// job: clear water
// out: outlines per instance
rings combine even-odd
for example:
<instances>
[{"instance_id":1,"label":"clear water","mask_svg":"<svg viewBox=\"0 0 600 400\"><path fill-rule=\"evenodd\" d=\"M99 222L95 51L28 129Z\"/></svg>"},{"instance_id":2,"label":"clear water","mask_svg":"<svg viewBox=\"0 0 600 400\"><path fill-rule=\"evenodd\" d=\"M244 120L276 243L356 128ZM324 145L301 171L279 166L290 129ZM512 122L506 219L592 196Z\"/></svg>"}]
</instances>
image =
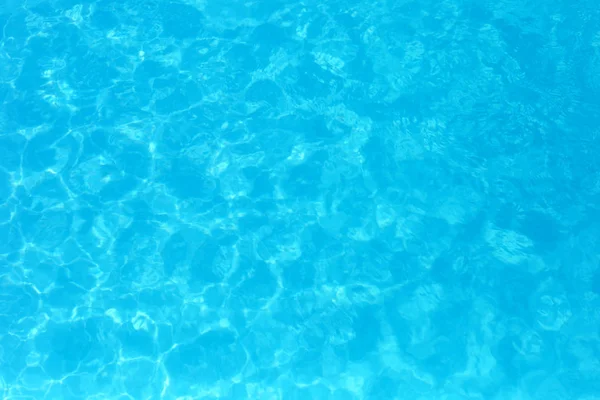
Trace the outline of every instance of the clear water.
<instances>
[{"instance_id":1,"label":"clear water","mask_svg":"<svg viewBox=\"0 0 600 400\"><path fill-rule=\"evenodd\" d=\"M0 2L0 393L2 399L236 399L599 400L600 394L600 10L596 0L470 1L237 1L99 0L94 2L4 0Z\"/></svg>"}]
</instances>

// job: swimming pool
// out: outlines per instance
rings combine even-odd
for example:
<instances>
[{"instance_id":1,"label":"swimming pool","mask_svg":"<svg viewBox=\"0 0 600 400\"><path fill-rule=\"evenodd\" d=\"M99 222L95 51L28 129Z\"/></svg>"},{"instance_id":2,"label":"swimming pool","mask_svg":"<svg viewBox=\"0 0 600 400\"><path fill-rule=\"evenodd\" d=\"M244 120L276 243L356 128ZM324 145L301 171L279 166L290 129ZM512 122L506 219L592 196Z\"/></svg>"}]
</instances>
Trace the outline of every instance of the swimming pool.
<instances>
[{"instance_id":1,"label":"swimming pool","mask_svg":"<svg viewBox=\"0 0 600 400\"><path fill-rule=\"evenodd\" d=\"M98 1L83 3L70 0L11 2L0 3L0 328L0 397L7 399L320 399L515 400L600 399L600 46L600 9L593 1L328 1Z\"/></svg>"}]
</instances>

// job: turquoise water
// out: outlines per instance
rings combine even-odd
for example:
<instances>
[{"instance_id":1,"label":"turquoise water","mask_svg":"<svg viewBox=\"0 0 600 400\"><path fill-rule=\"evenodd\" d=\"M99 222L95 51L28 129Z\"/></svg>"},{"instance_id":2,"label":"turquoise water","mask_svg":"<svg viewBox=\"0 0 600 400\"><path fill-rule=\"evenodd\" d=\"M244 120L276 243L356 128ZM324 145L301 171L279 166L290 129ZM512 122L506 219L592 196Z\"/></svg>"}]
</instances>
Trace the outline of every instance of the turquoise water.
<instances>
[{"instance_id":1,"label":"turquoise water","mask_svg":"<svg viewBox=\"0 0 600 400\"><path fill-rule=\"evenodd\" d=\"M68 0L1 0L0 11L0 399L50 399L463 400L599 400L600 396L600 9L594 0L516 1L286 1L140 0L79 2Z\"/></svg>"}]
</instances>

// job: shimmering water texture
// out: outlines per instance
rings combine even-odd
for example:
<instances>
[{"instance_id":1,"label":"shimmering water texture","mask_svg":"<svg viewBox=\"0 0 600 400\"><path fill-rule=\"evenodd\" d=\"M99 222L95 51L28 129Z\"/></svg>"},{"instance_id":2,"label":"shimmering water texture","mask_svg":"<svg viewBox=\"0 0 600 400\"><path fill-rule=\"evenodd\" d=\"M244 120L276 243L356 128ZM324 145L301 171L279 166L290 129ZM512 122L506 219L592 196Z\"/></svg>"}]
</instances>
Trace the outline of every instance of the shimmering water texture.
<instances>
[{"instance_id":1,"label":"shimmering water texture","mask_svg":"<svg viewBox=\"0 0 600 400\"><path fill-rule=\"evenodd\" d=\"M296 1L138 0L99 0L83 4L70 0L0 0L0 398L14 400L60 399L443 400L600 400L600 9L597 0Z\"/></svg>"}]
</instances>

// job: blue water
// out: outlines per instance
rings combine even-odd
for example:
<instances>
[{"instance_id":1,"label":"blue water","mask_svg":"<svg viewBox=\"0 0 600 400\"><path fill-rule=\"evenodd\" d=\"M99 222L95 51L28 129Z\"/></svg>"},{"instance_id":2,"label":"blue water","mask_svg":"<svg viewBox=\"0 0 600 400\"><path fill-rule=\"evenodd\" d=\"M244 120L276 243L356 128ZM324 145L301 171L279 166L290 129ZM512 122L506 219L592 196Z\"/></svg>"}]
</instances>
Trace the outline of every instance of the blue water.
<instances>
[{"instance_id":1,"label":"blue water","mask_svg":"<svg viewBox=\"0 0 600 400\"><path fill-rule=\"evenodd\" d=\"M70 0L0 0L0 399L46 399L465 400L599 400L600 394L600 8L595 0L293 1L140 0L77 2Z\"/></svg>"}]
</instances>

